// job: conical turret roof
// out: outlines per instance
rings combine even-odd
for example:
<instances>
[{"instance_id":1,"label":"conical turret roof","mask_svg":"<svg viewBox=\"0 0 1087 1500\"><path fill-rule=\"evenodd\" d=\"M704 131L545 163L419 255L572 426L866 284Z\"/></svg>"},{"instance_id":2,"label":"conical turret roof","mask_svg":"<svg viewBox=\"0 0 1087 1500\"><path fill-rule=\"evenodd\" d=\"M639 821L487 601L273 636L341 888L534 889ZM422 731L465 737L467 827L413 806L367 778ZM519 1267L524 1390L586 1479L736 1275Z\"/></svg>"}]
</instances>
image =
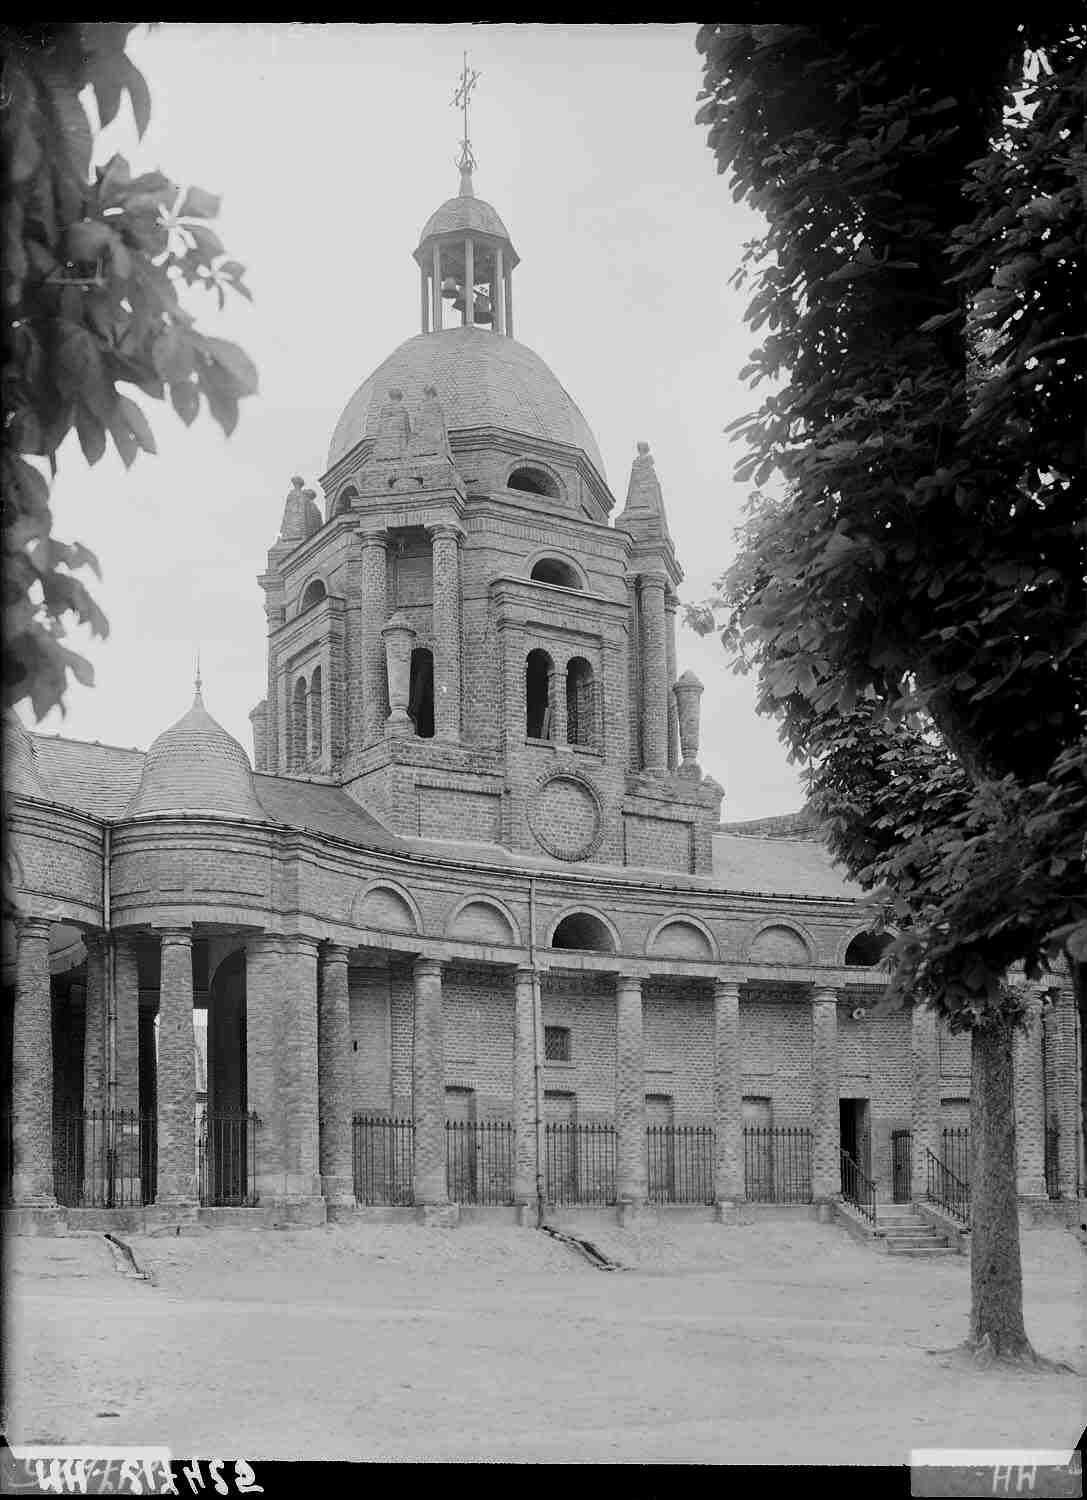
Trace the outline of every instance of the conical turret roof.
<instances>
[{"instance_id":1,"label":"conical turret roof","mask_svg":"<svg viewBox=\"0 0 1087 1500\"><path fill-rule=\"evenodd\" d=\"M146 755L140 784L125 814L130 817L154 813L181 812L206 813L268 821L256 797L249 760L243 747L207 712L199 685L189 712L156 739Z\"/></svg>"}]
</instances>

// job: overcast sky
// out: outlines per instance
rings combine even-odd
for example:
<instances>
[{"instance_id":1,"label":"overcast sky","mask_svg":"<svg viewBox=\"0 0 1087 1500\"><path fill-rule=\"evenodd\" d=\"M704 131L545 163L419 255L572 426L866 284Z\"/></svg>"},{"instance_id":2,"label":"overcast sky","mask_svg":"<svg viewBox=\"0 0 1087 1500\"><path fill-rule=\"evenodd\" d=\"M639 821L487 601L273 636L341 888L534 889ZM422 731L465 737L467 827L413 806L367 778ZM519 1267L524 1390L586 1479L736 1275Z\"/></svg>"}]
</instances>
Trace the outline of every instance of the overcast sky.
<instances>
[{"instance_id":1,"label":"overcast sky","mask_svg":"<svg viewBox=\"0 0 1087 1500\"><path fill-rule=\"evenodd\" d=\"M89 470L75 442L62 451L54 498L56 534L97 550L105 575L95 591L113 627L109 641L85 645L98 676L94 689L71 688L67 714L42 721L41 730L143 749L190 705L195 650L200 648L208 709L252 752L248 712L265 693L265 619L256 575L264 569L293 472L316 485L335 423L353 391L399 343L418 332L418 269L410 256L429 213L458 190L459 115L450 104L465 47L481 76L471 111L476 193L499 210L521 258L515 294L517 337L541 355L580 406L596 435L620 510L637 439L651 443L690 602L701 598L730 559L746 491L730 477L741 450L721 430L756 401L736 378L755 340L742 324L744 298L726 284L759 220L732 200L694 119L701 72L693 24L440 26L186 23L138 29L128 49L150 84L154 114L141 144L126 113L99 141L102 160L120 150L132 164L223 195L218 231L231 255L246 264L255 301L218 313L209 301L202 327L243 344L260 369L261 395L244 402L237 431L227 440L205 413L187 430L168 407L143 399L160 448L126 473L113 452ZM733 674L719 642L680 629L678 661L704 680L701 764L726 787L726 820L793 811L803 797L771 724L754 715L752 683Z\"/></svg>"}]
</instances>

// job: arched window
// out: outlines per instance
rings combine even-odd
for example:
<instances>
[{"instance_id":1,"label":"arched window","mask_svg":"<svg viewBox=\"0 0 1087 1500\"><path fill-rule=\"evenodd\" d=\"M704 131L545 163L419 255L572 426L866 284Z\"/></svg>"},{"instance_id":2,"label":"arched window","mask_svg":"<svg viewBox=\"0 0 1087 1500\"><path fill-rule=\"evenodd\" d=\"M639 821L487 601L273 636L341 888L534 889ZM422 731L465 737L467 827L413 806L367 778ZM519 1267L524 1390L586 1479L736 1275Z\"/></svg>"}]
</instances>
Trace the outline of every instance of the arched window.
<instances>
[{"instance_id":1,"label":"arched window","mask_svg":"<svg viewBox=\"0 0 1087 1500\"><path fill-rule=\"evenodd\" d=\"M434 737L434 684L432 651L425 648L416 648L411 653L409 699L408 712L415 726L415 734L422 739Z\"/></svg>"},{"instance_id":2,"label":"arched window","mask_svg":"<svg viewBox=\"0 0 1087 1500\"><path fill-rule=\"evenodd\" d=\"M560 489L555 479L546 471L525 465L516 469L511 473L507 481L507 487L532 494L554 498L560 498Z\"/></svg>"},{"instance_id":3,"label":"arched window","mask_svg":"<svg viewBox=\"0 0 1087 1500\"><path fill-rule=\"evenodd\" d=\"M555 928L551 944L552 948L614 952L613 940L607 926L596 916L587 912L574 912L562 919Z\"/></svg>"},{"instance_id":4,"label":"arched window","mask_svg":"<svg viewBox=\"0 0 1087 1500\"><path fill-rule=\"evenodd\" d=\"M854 937L847 947L845 958L845 965L869 967L878 964L893 940L889 934L864 932Z\"/></svg>"},{"instance_id":5,"label":"arched window","mask_svg":"<svg viewBox=\"0 0 1087 1500\"><path fill-rule=\"evenodd\" d=\"M595 741L595 687L592 668L586 658L574 657L568 664L566 680L567 740L571 745L591 746Z\"/></svg>"},{"instance_id":6,"label":"arched window","mask_svg":"<svg viewBox=\"0 0 1087 1500\"><path fill-rule=\"evenodd\" d=\"M337 516L349 512L358 498L358 493L354 485L348 485L336 498L333 514Z\"/></svg>"},{"instance_id":7,"label":"arched window","mask_svg":"<svg viewBox=\"0 0 1087 1500\"><path fill-rule=\"evenodd\" d=\"M533 649L528 655L526 662L526 737L547 740L552 739L552 706L550 700L550 684L553 673L553 664L549 655L543 650Z\"/></svg>"},{"instance_id":8,"label":"arched window","mask_svg":"<svg viewBox=\"0 0 1087 1500\"><path fill-rule=\"evenodd\" d=\"M326 589L322 579L314 579L306 587L302 595L299 608L300 612L304 612L318 603L326 597Z\"/></svg>"},{"instance_id":9,"label":"arched window","mask_svg":"<svg viewBox=\"0 0 1087 1500\"><path fill-rule=\"evenodd\" d=\"M291 762L293 769L301 769L306 765L308 746L307 719L307 686L305 678L300 676L296 681L293 690L290 732Z\"/></svg>"},{"instance_id":10,"label":"arched window","mask_svg":"<svg viewBox=\"0 0 1087 1500\"><path fill-rule=\"evenodd\" d=\"M532 580L572 589L582 589L582 580L571 564L563 560L555 558L541 558L533 565L530 576Z\"/></svg>"},{"instance_id":11,"label":"arched window","mask_svg":"<svg viewBox=\"0 0 1087 1500\"><path fill-rule=\"evenodd\" d=\"M313 672L309 692L309 712L310 724L309 751L311 758L319 758L323 752L323 714L322 691L322 672L319 666Z\"/></svg>"}]
</instances>

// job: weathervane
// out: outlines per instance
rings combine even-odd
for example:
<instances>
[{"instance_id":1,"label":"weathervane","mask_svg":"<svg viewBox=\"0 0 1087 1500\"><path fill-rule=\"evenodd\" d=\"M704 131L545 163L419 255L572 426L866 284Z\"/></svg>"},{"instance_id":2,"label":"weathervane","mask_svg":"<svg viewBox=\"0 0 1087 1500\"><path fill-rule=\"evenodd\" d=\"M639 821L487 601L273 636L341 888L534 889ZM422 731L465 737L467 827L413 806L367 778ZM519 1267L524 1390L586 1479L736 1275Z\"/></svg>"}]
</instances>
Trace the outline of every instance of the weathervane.
<instances>
[{"instance_id":1,"label":"weathervane","mask_svg":"<svg viewBox=\"0 0 1087 1500\"><path fill-rule=\"evenodd\" d=\"M460 157L457 164L462 174L471 172L476 164L471 148L469 134L469 105L471 93L481 75L478 71L468 69L467 55L464 51L462 72L459 78L458 86L451 102L453 106L461 109L463 114L463 132Z\"/></svg>"}]
</instances>

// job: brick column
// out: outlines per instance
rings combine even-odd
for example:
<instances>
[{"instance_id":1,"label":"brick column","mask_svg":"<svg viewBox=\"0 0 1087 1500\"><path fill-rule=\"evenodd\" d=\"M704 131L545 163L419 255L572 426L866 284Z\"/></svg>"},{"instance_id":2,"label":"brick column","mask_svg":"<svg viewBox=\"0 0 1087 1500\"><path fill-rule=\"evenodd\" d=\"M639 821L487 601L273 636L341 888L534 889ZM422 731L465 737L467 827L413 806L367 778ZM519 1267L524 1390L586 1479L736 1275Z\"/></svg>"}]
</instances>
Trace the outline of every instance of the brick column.
<instances>
[{"instance_id":1,"label":"brick column","mask_svg":"<svg viewBox=\"0 0 1087 1500\"><path fill-rule=\"evenodd\" d=\"M450 524L440 524L429 528L432 544L433 580L434 712L435 738L456 741L460 739L462 718L461 603L460 553L461 530Z\"/></svg>"},{"instance_id":2,"label":"brick column","mask_svg":"<svg viewBox=\"0 0 1087 1500\"><path fill-rule=\"evenodd\" d=\"M136 1111L139 1107L139 981L135 938L119 933L114 939L115 1070L111 1104L114 1109Z\"/></svg>"},{"instance_id":3,"label":"brick column","mask_svg":"<svg viewBox=\"0 0 1087 1500\"><path fill-rule=\"evenodd\" d=\"M565 746L568 742L567 702L566 695L566 671L555 664L548 675L548 700L551 713L550 738L553 743L559 746Z\"/></svg>"},{"instance_id":4,"label":"brick column","mask_svg":"<svg viewBox=\"0 0 1087 1500\"><path fill-rule=\"evenodd\" d=\"M1078 1197L1080 1120L1078 1061L1076 1045L1076 1027L1077 1017L1073 994L1067 984L1062 984L1056 994L1053 1019L1057 1039L1055 1043L1057 1088L1056 1103L1060 1131L1059 1150L1061 1196L1065 1198Z\"/></svg>"},{"instance_id":5,"label":"brick column","mask_svg":"<svg viewBox=\"0 0 1087 1500\"><path fill-rule=\"evenodd\" d=\"M667 636L665 620L665 573L643 573L640 578L641 596L642 650L641 655L642 769L648 775L664 775L668 765Z\"/></svg>"},{"instance_id":6,"label":"brick column","mask_svg":"<svg viewBox=\"0 0 1087 1500\"><path fill-rule=\"evenodd\" d=\"M282 1012L282 978L285 953L283 938L265 933L246 941L246 1097L248 1110L260 1117L255 1139L256 1193L262 1203L284 1197L284 1111L279 1078L281 1055L287 1043Z\"/></svg>"},{"instance_id":7,"label":"brick column","mask_svg":"<svg viewBox=\"0 0 1087 1500\"><path fill-rule=\"evenodd\" d=\"M641 1203L646 1199L647 1156L642 998L642 983L639 978L620 976L617 982L616 1115L617 1137L617 1194L619 1202Z\"/></svg>"},{"instance_id":8,"label":"brick column","mask_svg":"<svg viewBox=\"0 0 1087 1500\"><path fill-rule=\"evenodd\" d=\"M505 326L505 332L508 337L514 337L513 303L512 292L512 275L511 268L506 267L504 282Z\"/></svg>"},{"instance_id":9,"label":"brick column","mask_svg":"<svg viewBox=\"0 0 1087 1500\"><path fill-rule=\"evenodd\" d=\"M1044 1079L1041 1050L1041 1020L1042 998L1036 986L1030 986L1024 993L1028 1013L1027 1030L1016 1030L1014 1041L1014 1063L1017 1191L1020 1197L1044 1197L1046 1193L1044 1165Z\"/></svg>"},{"instance_id":10,"label":"brick column","mask_svg":"<svg viewBox=\"0 0 1087 1500\"><path fill-rule=\"evenodd\" d=\"M362 549L361 590L361 654L363 689L363 743L368 746L383 738L385 726L387 685L384 644L381 633L388 615L387 590L387 562L386 551L388 536L384 530L359 532Z\"/></svg>"},{"instance_id":11,"label":"brick column","mask_svg":"<svg viewBox=\"0 0 1087 1500\"><path fill-rule=\"evenodd\" d=\"M88 1112L100 1110L106 1106L107 1080L107 1023L105 974L106 944L102 934L95 932L84 933L86 959L83 1100L83 1111Z\"/></svg>"},{"instance_id":12,"label":"brick column","mask_svg":"<svg viewBox=\"0 0 1087 1500\"><path fill-rule=\"evenodd\" d=\"M680 749L678 711L673 691L677 678L676 627L677 596L667 591L664 603L665 615L667 678L666 683L667 725L667 762L669 771L678 770Z\"/></svg>"},{"instance_id":13,"label":"brick column","mask_svg":"<svg viewBox=\"0 0 1087 1500\"><path fill-rule=\"evenodd\" d=\"M432 332L442 331L443 319L441 276L441 245L435 242L432 251Z\"/></svg>"},{"instance_id":14,"label":"brick column","mask_svg":"<svg viewBox=\"0 0 1087 1500\"><path fill-rule=\"evenodd\" d=\"M318 1019L320 1167L323 1193L327 1204L337 1206L354 1206L352 1119L352 1062L348 986L348 951L346 947L329 944L322 949Z\"/></svg>"},{"instance_id":15,"label":"brick column","mask_svg":"<svg viewBox=\"0 0 1087 1500\"><path fill-rule=\"evenodd\" d=\"M181 929L161 932L161 964L159 1021L157 1096L157 1179L156 1204L190 1204L196 1200L195 1125L195 1037L194 1032L191 930Z\"/></svg>"},{"instance_id":16,"label":"brick column","mask_svg":"<svg viewBox=\"0 0 1087 1500\"><path fill-rule=\"evenodd\" d=\"M741 1201L745 1198L739 998L739 983L718 980L714 986L714 1062L715 1196L719 1204Z\"/></svg>"},{"instance_id":17,"label":"brick column","mask_svg":"<svg viewBox=\"0 0 1087 1500\"><path fill-rule=\"evenodd\" d=\"M466 237L464 246L465 254L465 280L464 293L465 301L464 322L466 326L474 326L474 281L475 277L474 266L474 245L471 237Z\"/></svg>"},{"instance_id":18,"label":"brick column","mask_svg":"<svg viewBox=\"0 0 1087 1500\"><path fill-rule=\"evenodd\" d=\"M13 1024L12 1113L13 1152L12 1204L16 1207L55 1207L53 1176L53 1079L52 1012L49 959L50 921L34 918L18 918Z\"/></svg>"},{"instance_id":19,"label":"brick column","mask_svg":"<svg viewBox=\"0 0 1087 1500\"><path fill-rule=\"evenodd\" d=\"M288 1199L319 1198L321 1193L319 1150L318 1024L317 941L306 936L296 935L283 938L284 964L282 999L284 1027L280 1080L284 1106L283 1164L284 1168L283 1192Z\"/></svg>"},{"instance_id":20,"label":"brick column","mask_svg":"<svg viewBox=\"0 0 1087 1500\"><path fill-rule=\"evenodd\" d=\"M815 990L812 1000L812 1100L811 1110L813 1130L812 1192L815 1201L838 1197L841 1192L837 996L835 990Z\"/></svg>"},{"instance_id":21,"label":"brick column","mask_svg":"<svg viewBox=\"0 0 1087 1500\"><path fill-rule=\"evenodd\" d=\"M425 265L421 270L421 331L424 335L429 332L429 301L428 274Z\"/></svg>"},{"instance_id":22,"label":"brick column","mask_svg":"<svg viewBox=\"0 0 1087 1500\"><path fill-rule=\"evenodd\" d=\"M531 968L517 968L515 980L513 1082L516 1155L514 1178L514 1199L517 1204L535 1204L537 1193L536 1038L534 1023L534 976Z\"/></svg>"},{"instance_id":23,"label":"brick column","mask_svg":"<svg viewBox=\"0 0 1087 1500\"><path fill-rule=\"evenodd\" d=\"M940 1117L939 1056L936 1011L917 999L911 1007L911 1195L914 1200L924 1200L928 1185L928 1151L940 1158Z\"/></svg>"},{"instance_id":24,"label":"brick column","mask_svg":"<svg viewBox=\"0 0 1087 1500\"><path fill-rule=\"evenodd\" d=\"M416 1203L422 1205L439 1205L447 1202L442 995L442 967L438 960L422 958L416 960L413 970L415 1040L414 1044L413 1109L415 1132L414 1192Z\"/></svg>"}]
</instances>

